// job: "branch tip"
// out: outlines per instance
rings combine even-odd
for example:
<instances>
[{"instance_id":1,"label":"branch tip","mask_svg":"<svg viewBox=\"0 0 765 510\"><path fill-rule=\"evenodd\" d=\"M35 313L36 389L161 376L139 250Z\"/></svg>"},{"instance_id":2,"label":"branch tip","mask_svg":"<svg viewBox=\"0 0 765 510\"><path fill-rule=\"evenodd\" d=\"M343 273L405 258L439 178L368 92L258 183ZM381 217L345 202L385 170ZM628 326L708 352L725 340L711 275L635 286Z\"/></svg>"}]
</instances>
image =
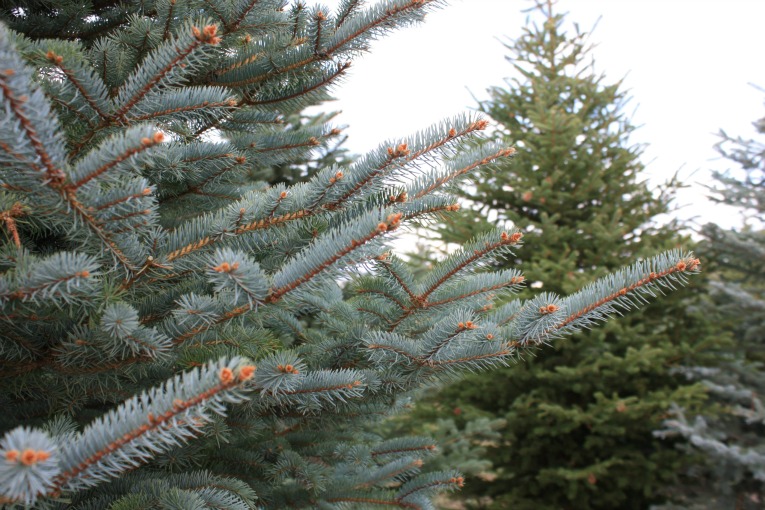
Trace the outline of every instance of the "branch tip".
<instances>
[{"instance_id":1,"label":"branch tip","mask_svg":"<svg viewBox=\"0 0 765 510\"><path fill-rule=\"evenodd\" d=\"M192 27L192 33L196 39L203 43L211 44L212 45L216 45L220 43L222 39L217 34L218 29L217 25L207 25L200 30L197 26Z\"/></svg>"},{"instance_id":2,"label":"branch tip","mask_svg":"<svg viewBox=\"0 0 765 510\"><path fill-rule=\"evenodd\" d=\"M51 62L57 65L59 65L63 62L63 58L62 56L57 54L51 50L49 50L46 54L46 58Z\"/></svg>"},{"instance_id":3,"label":"branch tip","mask_svg":"<svg viewBox=\"0 0 765 510\"><path fill-rule=\"evenodd\" d=\"M231 264L225 261L217 266L213 267L213 270L219 273L229 273L239 268L239 263L237 262Z\"/></svg>"},{"instance_id":4,"label":"branch tip","mask_svg":"<svg viewBox=\"0 0 765 510\"><path fill-rule=\"evenodd\" d=\"M238 378L240 382L243 382L251 379L256 371L256 366L252 365L246 365L241 367L239 371Z\"/></svg>"},{"instance_id":5,"label":"branch tip","mask_svg":"<svg viewBox=\"0 0 765 510\"><path fill-rule=\"evenodd\" d=\"M219 373L219 377L221 382L226 385L231 384L234 380L234 374L232 370L228 367L223 367Z\"/></svg>"}]
</instances>

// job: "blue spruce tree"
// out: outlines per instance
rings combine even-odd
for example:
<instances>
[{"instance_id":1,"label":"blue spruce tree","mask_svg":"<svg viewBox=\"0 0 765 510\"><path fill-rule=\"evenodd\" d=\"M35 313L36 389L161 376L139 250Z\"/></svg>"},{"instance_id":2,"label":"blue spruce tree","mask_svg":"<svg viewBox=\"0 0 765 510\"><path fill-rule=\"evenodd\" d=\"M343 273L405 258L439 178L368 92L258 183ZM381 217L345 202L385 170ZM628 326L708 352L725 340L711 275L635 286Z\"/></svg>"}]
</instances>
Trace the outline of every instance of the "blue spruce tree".
<instances>
[{"instance_id":1,"label":"blue spruce tree","mask_svg":"<svg viewBox=\"0 0 765 510\"><path fill-rule=\"evenodd\" d=\"M616 272L565 298L550 293L490 309L493 300L508 298L525 280L517 270L479 271L521 245L521 232L497 230L483 234L418 279L386 247L403 224L456 210L452 191L469 172L515 153L510 146L470 142L488 123L472 116L448 120L411 137L385 143L350 166L325 166L289 185L274 176L274 169L303 164L339 133L324 122L291 122L304 108L321 102L371 40L419 20L438 0L388 0L366 7L359 0L343 0L336 11L278 0L91 2L28 0L3 9L0 30L0 270L0 503L9 508L71 509L432 508L431 495L463 485L456 471L422 472L424 459L438 447L430 438L410 437L382 440L365 426L399 409L402 398L429 381L502 364L526 350L601 321L617 311L635 307L660 288L672 288L700 267L693 254L670 250Z\"/></svg>"},{"instance_id":2,"label":"blue spruce tree","mask_svg":"<svg viewBox=\"0 0 765 510\"><path fill-rule=\"evenodd\" d=\"M730 136L723 132L717 148L719 153L738 167L727 172L715 174L716 184L711 189L714 202L739 207L746 221L739 228L729 229L713 223L706 224L700 231L707 243L714 269L711 283L711 296L697 304L723 329L733 336L733 347L719 353L716 365L684 367L682 371L689 379L702 381L718 411L690 420L679 406L658 435L671 438L682 437L688 440L683 446L691 453L703 453L706 462L690 471L687 483L678 489L678 504L667 508L682 508L720 510L730 508L749 510L761 508L765 502L765 410L761 395L765 394L765 268L762 262L765 258L765 231L761 222L765 211L765 146L761 141ZM765 132L765 118L753 123L760 136Z\"/></svg>"}]
</instances>

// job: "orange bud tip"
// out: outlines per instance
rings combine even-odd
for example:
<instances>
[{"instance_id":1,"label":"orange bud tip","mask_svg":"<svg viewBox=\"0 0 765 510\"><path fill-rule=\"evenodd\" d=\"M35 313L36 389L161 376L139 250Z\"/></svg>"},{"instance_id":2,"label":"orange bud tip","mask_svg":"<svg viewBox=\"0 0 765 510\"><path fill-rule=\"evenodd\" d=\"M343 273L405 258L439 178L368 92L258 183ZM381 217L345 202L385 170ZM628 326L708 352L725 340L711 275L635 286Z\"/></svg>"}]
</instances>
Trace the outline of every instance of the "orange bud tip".
<instances>
[{"instance_id":1,"label":"orange bud tip","mask_svg":"<svg viewBox=\"0 0 765 510\"><path fill-rule=\"evenodd\" d=\"M465 323L461 322L458 322L457 328L458 327L460 329L464 329L465 327Z\"/></svg>"},{"instance_id":2,"label":"orange bud tip","mask_svg":"<svg viewBox=\"0 0 765 510\"><path fill-rule=\"evenodd\" d=\"M155 132L153 136L153 142L156 143L160 143L164 141L165 137L165 135L161 132Z\"/></svg>"},{"instance_id":3,"label":"orange bud tip","mask_svg":"<svg viewBox=\"0 0 765 510\"><path fill-rule=\"evenodd\" d=\"M27 449L22 452L20 457L21 463L27 466L31 466L36 462L37 456L37 452L32 449Z\"/></svg>"},{"instance_id":4,"label":"orange bud tip","mask_svg":"<svg viewBox=\"0 0 765 510\"><path fill-rule=\"evenodd\" d=\"M387 223L387 227L392 230L393 229L397 228L399 224L402 217L402 213L396 213L388 216L385 223Z\"/></svg>"},{"instance_id":5,"label":"orange bud tip","mask_svg":"<svg viewBox=\"0 0 765 510\"><path fill-rule=\"evenodd\" d=\"M238 267L238 263L233 264L233 265L227 262L222 262L220 265L213 267L213 270L220 273L227 273L231 271L232 269L236 269Z\"/></svg>"},{"instance_id":6,"label":"orange bud tip","mask_svg":"<svg viewBox=\"0 0 765 510\"><path fill-rule=\"evenodd\" d=\"M327 18L325 14L321 11L318 11L316 16L319 21L325 21Z\"/></svg>"},{"instance_id":7,"label":"orange bud tip","mask_svg":"<svg viewBox=\"0 0 765 510\"><path fill-rule=\"evenodd\" d=\"M345 176L344 175L342 171L338 171L335 175L335 178L337 179L341 179Z\"/></svg>"},{"instance_id":8,"label":"orange bud tip","mask_svg":"<svg viewBox=\"0 0 765 510\"><path fill-rule=\"evenodd\" d=\"M234 379L234 375L231 369L227 367L224 367L220 370L219 375L220 381L225 384L231 383Z\"/></svg>"},{"instance_id":9,"label":"orange bud tip","mask_svg":"<svg viewBox=\"0 0 765 510\"><path fill-rule=\"evenodd\" d=\"M290 364L287 364L284 368L285 372L286 372L290 373L294 371L294 366Z\"/></svg>"},{"instance_id":10,"label":"orange bud tip","mask_svg":"<svg viewBox=\"0 0 765 510\"><path fill-rule=\"evenodd\" d=\"M9 77L14 75L15 74L15 70L10 68L3 71L3 73L4 75Z\"/></svg>"},{"instance_id":11,"label":"orange bud tip","mask_svg":"<svg viewBox=\"0 0 765 510\"><path fill-rule=\"evenodd\" d=\"M288 194L287 191L282 191L280 194L279 198L281 199L285 199L286 198Z\"/></svg>"},{"instance_id":12,"label":"orange bud tip","mask_svg":"<svg viewBox=\"0 0 765 510\"><path fill-rule=\"evenodd\" d=\"M559 310L559 307L553 304L548 304L548 305L540 307L539 312L544 315L549 314L551 314Z\"/></svg>"},{"instance_id":13,"label":"orange bud tip","mask_svg":"<svg viewBox=\"0 0 765 510\"><path fill-rule=\"evenodd\" d=\"M256 371L256 367L253 365L247 365L240 368L238 377L240 381L246 381L251 379Z\"/></svg>"},{"instance_id":14,"label":"orange bud tip","mask_svg":"<svg viewBox=\"0 0 765 510\"><path fill-rule=\"evenodd\" d=\"M681 260L676 265L676 269L680 271L685 271L687 267L687 266L686 262Z\"/></svg>"},{"instance_id":15,"label":"orange bud tip","mask_svg":"<svg viewBox=\"0 0 765 510\"><path fill-rule=\"evenodd\" d=\"M183 401L179 399L175 399L173 402L173 407L175 408L179 408L183 407L184 402Z\"/></svg>"},{"instance_id":16,"label":"orange bud tip","mask_svg":"<svg viewBox=\"0 0 765 510\"><path fill-rule=\"evenodd\" d=\"M474 124L476 129L481 130L485 129L488 125L488 121L484 119L478 121Z\"/></svg>"},{"instance_id":17,"label":"orange bud tip","mask_svg":"<svg viewBox=\"0 0 765 510\"><path fill-rule=\"evenodd\" d=\"M221 38L217 36L217 31L218 27L215 25L208 25L200 29L196 27L192 27L192 33L196 39L203 43L207 43L209 44L216 45L221 42Z\"/></svg>"},{"instance_id":18,"label":"orange bud tip","mask_svg":"<svg viewBox=\"0 0 765 510\"><path fill-rule=\"evenodd\" d=\"M448 132L448 136L451 138L455 136L456 136L456 130L454 128L450 128Z\"/></svg>"},{"instance_id":19,"label":"orange bud tip","mask_svg":"<svg viewBox=\"0 0 765 510\"><path fill-rule=\"evenodd\" d=\"M89 270L88 272L86 269L75 274L75 276L83 278L86 278L90 276Z\"/></svg>"},{"instance_id":20,"label":"orange bud tip","mask_svg":"<svg viewBox=\"0 0 765 510\"><path fill-rule=\"evenodd\" d=\"M523 236L524 235L520 232L515 232L510 236L509 240L514 243L518 242Z\"/></svg>"},{"instance_id":21,"label":"orange bud tip","mask_svg":"<svg viewBox=\"0 0 765 510\"><path fill-rule=\"evenodd\" d=\"M490 333L486 335L486 337L488 340L492 340L494 339L494 335Z\"/></svg>"},{"instance_id":22,"label":"orange bud tip","mask_svg":"<svg viewBox=\"0 0 765 510\"><path fill-rule=\"evenodd\" d=\"M41 462L49 459L50 457L50 452L40 450L36 452L36 460L37 462Z\"/></svg>"},{"instance_id":23,"label":"orange bud tip","mask_svg":"<svg viewBox=\"0 0 765 510\"><path fill-rule=\"evenodd\" d=\"M151 195L152 191L151 188L145 188L143 191L143 195Z\"/></svg>"},{"instance_id":24,"label":"orange bud tip","mask_svg":"<svg viewBox=\"0 0 765 510\"><path fill-rule=\"evenodd\" d=\"M453 477L449 480L451 484L452 483L455 484L459 487L463 487L464 485L464 478L460 476L458 477Z\"/></svg>"},{"instance_id":25,"label":"orange bud tip","mask_svg":"<svg viewBox=\"0 0 765 510\"><path fill-rule=\"evenodd\" d=\"M7 450L5 453L5 458L7 462L17 462L20 456L20 452L17 450L13 449L11 450Z\"/></svg>"},{"instance_id":26,"label":"orange bud tip","mask_svg":"<svg viewBox=\"0 0 765 510\"><path fill-rule=\"evenodd\" d=\"M63 57L57 54L51 50L46 53L46 58L50 61L56 64L61 64L63 61Z\"/></svg>"},{"instance_id":27,"label":"orange bud tip","mask_svg":"<svg viewBox=\"0 0 765 510\"><path fill-rule=\"evenodd\" d=\"M148 137L143 137L141 140L141 144L145 146L151 145L152 142L151 141Z\"/></svg>"},{"instance_id":28,"label":"orange bud tip","mask_svg":"<svg viewBox=\"0 0 765 510\"><path fill-rule=\"evenodd\" d=\"M378 224L377 229L378 232L384 232L388 230L388 226L386 223L382 222Z\"/></svg>"}]
</instances>

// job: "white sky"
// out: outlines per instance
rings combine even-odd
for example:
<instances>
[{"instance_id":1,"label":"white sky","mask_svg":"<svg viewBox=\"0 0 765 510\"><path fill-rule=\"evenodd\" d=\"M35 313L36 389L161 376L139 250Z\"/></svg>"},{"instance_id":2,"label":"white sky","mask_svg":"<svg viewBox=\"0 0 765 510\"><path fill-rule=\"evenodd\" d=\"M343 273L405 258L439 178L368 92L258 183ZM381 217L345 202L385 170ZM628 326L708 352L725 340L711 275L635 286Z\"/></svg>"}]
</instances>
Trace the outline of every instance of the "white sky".
<instances>
[{"instance_id":1,"label":"white sky","mask_svg":"<svg viewBox=\"0 0 765 510\"><path fill-rule=\"evenodd\" d=\"M680 218L696 217L699 223L713 221L728 226L739 224L737 212L706 202L702 183L710 183L708 169L723 170L731 166L712 150L721 128L734 135L753 136L752 122L765 115L765 95L750 84L765 87L764 42L765 0L558 0L558 12L568 12L566 20L589 31L601 17L590 39L593 44L596 70L606 73L606 84L624 79L623 87L633 97L627 111L637 129L630 141L647 145L643 158L647 166L646 178L658 184L677 171L692 188L679 196ZM527 14L520 12L532 5L528 0L450 0L450 6L429 15L422 25L393 32L372 45L371 52L355 61L346 80L332 91L339 100L322 108L343 110L337 122L349 125L347 148L355 153L363 153L388 140L409 135L438 121L475 108L473 96L485 100L487 87L504 85L503 79L512 75L512 67L504 58L508 53L502 42L519 36ZM335 11L336 0L320 2Z\"/></svg>"}]
</instances>

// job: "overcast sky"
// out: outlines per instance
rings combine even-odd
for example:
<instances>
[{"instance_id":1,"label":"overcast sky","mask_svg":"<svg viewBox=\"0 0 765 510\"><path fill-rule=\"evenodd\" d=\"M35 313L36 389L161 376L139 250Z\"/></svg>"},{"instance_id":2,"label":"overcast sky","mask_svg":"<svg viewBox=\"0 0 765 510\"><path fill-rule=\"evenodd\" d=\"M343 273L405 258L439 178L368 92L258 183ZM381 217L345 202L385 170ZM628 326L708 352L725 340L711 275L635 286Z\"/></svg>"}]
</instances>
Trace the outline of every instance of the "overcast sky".
<instances>
[{"instance_id":1,"label":"overcast sky","mask_svg":"<svg viewBox=\"0 0 765 510\"><path fill-rule=\"evenodd\" d=\"M730 134L753 136L752 121L765 116L765 94L750 84L765 87L764 42L765 0L558 0L558 11L568 13L567 23L577 23L588 32L600 18L590 40L597 45L592 53L598 71L605 73L609 84L621 79L632 98L628 111L634 125L640 126L630 141L647 145L644 156L650 182L659 182L677 171L692 188L680 196L681 218L699 217L699 222L714 221L730 226L738 223L738 215L704 201L702 183L709 183L708 169L725 170L729 165L715 154L716 133L722 128ZM528 0L451 0L448 7L428 15L424 24L397 31L374 43L370 53L356 60L347 79L333 91L338 100L325 108L343 110L338 122L349 125L347 146L353 153L362 153L387 140L411 134L440 120L474 108L490 86L501 86L513 72L502 43L520 35L527 14L520 12L531 5ZM336 0L319 2L334 9Z\"/></svg>"}]
</instances>

